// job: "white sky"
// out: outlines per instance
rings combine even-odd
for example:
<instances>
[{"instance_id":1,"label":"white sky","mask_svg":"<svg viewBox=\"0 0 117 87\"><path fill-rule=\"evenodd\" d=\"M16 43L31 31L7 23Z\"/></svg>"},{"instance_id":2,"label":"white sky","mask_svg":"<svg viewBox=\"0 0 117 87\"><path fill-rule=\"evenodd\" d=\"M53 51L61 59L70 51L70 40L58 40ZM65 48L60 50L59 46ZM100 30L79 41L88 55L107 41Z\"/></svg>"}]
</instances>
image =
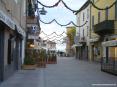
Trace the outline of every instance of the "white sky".
<instances>
[{"instance_id":1,"label":"white sky","mask_svg":"<svg viewBox=\"0 0 117 87\"><path fill-rule=\"evenodd\" d=\"M65 8L61 2L58 7L52 8L46 8L44 9L48 12L47 13L46 15L40 15L41 20L45 22L49 22L54 19L56 19L59 23L64 24L66 24L70 21L74 21L72 22L76 23L76 15L73 14L70 10L66 9L66 6ZM54 22L51 24L44 24L40 22L41 26L41 30L45 32L45 33L49 35L50 34L54 32L57 32L55 33L60 34L65 31L66 33L66 29L67 25L66 27L62 27L58 25ZM69 7L74 10L78 10L87 0L63 0L67 5ZM38 0L45 5L52 6L50 5L54 5L54 3L55 3L59 0ZM64 45L66 44L57 44L57 49L60 50L64 50L66 46ZM42 38L46 36L44 34L40 34L40 35ZM56 38L59 40L64 37L59 37L61 38ZM39 3L39 7L43 7L40 5ZM65 33L64 36L66 36ZM55 36L54 34L53 36Z\"/></svg>"}]
</instances>

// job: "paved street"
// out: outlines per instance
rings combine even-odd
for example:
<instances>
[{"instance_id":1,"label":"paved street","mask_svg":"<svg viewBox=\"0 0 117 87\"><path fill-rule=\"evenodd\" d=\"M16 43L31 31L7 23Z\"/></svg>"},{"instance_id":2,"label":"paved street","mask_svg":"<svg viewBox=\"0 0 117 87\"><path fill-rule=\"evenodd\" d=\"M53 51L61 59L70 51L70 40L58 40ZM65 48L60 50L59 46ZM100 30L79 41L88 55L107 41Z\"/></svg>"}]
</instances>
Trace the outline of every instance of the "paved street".
<instances>
[{"instance_id":1,"label":"paved street","mask_svg":"<svg viewBox=\"0 0 117 87\"><path fill-rule=\"evenodd\" d=\"M72 58L68 57L69 58L58 58L58 63L56 64L50 64L46 66L48 67L44 69L28 70L23 70L19 71L6 81L1 84L0 87L117 87L117 76L114 76L100 71L100 66L99 64L91 63L89 62L76 60ZM102 84L104 85L101 85Z\"/></svg>"}]
</instances>

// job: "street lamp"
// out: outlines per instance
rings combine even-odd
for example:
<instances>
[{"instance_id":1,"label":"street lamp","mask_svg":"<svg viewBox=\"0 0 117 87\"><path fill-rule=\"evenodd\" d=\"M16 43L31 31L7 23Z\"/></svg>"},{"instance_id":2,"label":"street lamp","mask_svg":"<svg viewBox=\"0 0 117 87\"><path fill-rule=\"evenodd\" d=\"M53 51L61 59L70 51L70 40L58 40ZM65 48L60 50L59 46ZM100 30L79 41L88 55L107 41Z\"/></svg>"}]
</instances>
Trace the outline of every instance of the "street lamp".
<instances>
[{"instance_id":1,"label":"street lamp","mask_svg":"<svg viewBox=\"0 0 117 87\"><path fill-rule=\"evenodd\" d=\"M45 7L39 8L38 9L38 5L36 9L37 11L37 21L38 19L37 23L38 21L39 33L41 29L39 19L40 21L40 15L46 15L47 11L43 8ZM35 38L34 41L35 43ZM34 33L36 34L36 32ZM35 36L36 36L37 35L35 35Z\"/></svg>"},{"instance_id":2,"label":"street lamp","mask_svg":"<svg viewBox=\"0 0 117 87\"><path fill-rule=\"evenodd\" d=\"M44 7L40 8L37 9L42 9L38 12L42 15L46 15L47 12L44 8Z\"/></svg>"}]
</instances>

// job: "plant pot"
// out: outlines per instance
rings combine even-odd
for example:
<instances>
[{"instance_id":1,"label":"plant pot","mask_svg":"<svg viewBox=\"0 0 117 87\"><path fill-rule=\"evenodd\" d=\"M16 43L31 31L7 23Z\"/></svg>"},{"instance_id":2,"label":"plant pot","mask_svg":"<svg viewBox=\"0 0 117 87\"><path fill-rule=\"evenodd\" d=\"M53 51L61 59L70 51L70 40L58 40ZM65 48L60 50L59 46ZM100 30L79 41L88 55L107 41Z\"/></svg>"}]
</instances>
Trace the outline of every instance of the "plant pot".
<instances>
[{"instance_id":1,"label":"plant pot","mask_svg":"<svg viewBox=\"0 0 117 87\"><path fill-rule=\"evenodd\" d=\"M35 70L36 69L36 65L24 65L26 64L22 65L22 69L25 70Z\"/></svg>"}]
</instances>

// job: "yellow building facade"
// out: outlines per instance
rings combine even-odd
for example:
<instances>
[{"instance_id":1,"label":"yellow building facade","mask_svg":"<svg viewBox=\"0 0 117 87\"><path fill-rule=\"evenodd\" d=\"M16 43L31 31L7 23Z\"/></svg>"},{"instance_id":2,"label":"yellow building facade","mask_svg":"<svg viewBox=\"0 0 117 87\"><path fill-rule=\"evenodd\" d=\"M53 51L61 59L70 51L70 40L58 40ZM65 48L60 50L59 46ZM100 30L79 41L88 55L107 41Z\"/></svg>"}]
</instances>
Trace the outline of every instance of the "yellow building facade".
<instances>
[{"instance_id":1,"label":"yellow building facade","mask_svg":"<svg viewBox=\"0 0 117 87\"><path fill-rule=\"evenodd\" d=\"M98 39L97 40L90 43L91 44L90 57L92 60L106 63L106 68L110 68L108 66L111 64L113 64L113 67L117 66L117 61L116 63L117 59L117 0L92 0L91 9L91 32L90 34L92 39L94 37L98 37ZM115 71L117 70L115 67Z\"/></svg>"},{"instance_id":2,"label":"yellow building facade","mask_svg":"<svg viewBox=\"0 0 117 87\"><path fill-rule=\"evenodd\" d=\"M103 56L102 52L103 54L102 49L102 42L110 36L112 36L110 37L114 36L114 38L117 33L116 26L117 28L116 21L113 21L117 18L116 15L116 11L115 7L116 9L116 4L114 5L110 8L106 10L107 6L108 7L109 7L117 0L92 0L92 3L96 6L95 8L92 4L91 7L91 34L90 32L91 38L98 37L95 39L100 39L92 42L94 43L90 43L92 44L92 51L90 53L92 52L92 54L90 54L90 58L94 60L94 58L97 58L97 60L101 60L99 59ZM99 27L102 27L107 28L101 25L103 25L108 23L108 21L107 21L108 19L110 23L114 22L113 25L115 29L112 29L114 31L109 30L106 32L105 33L106 29L105 30ZM96 8L104 9L105 9L105 10L100 10ZM97 53L95 53L95 51L100 51ZM114 20L111 22L110 20ZM101 32L101 36L100 34ZM109 32L111 33L108 33Z\"/></svg>"}]
</instances>

